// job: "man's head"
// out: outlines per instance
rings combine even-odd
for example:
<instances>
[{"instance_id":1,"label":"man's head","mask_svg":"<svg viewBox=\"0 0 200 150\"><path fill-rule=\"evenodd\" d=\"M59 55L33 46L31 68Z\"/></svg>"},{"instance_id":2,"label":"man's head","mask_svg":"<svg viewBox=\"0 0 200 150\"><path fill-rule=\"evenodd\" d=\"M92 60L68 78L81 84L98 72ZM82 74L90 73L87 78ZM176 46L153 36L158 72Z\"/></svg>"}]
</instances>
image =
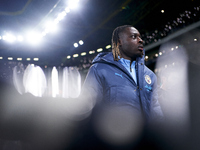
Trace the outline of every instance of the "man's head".
<instances>
[{"instance_id":1,"label":"man's head","mask_svg":"<svg viewBox=\"0 0 200 150\"><path fill-rule=\"evenodd\" d=\"M118 57L119 56L123 58L128 59L132 61L136 59L138 57L142 57L143 53L143 41L140 36L140 34L137 29L130 25L123 25L125 26L120 26L116 28L113 32L112 39L112 50L114 58L114 60L119 60Z\"/></svg>"}]
</instances>

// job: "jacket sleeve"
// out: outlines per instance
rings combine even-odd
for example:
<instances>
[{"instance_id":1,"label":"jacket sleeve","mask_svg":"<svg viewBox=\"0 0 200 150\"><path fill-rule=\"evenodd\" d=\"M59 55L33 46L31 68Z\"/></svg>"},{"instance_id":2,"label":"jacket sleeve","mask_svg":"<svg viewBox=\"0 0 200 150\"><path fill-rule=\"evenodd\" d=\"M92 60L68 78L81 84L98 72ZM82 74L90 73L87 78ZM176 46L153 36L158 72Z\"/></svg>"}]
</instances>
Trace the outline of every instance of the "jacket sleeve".
<instances>
[{"instance_id":1,"label":"jacket sleeve","mask_svg":"<svg viewBox=\"0 0 200 150\"><path fill-rule=\"evenodd\" d=\"M97 102L102 100L103 98L103 88L101 80L102 80L99 73L98 72L95 66L93 64L89 70L83 85L81 94L82 96L90 101L94 102L95 105Z\"/></svg>"},{"instance_id":2,"label":"jacket sleeve","mask_svg":"<svg viewBox=\"0 0 200 150\"><path fill-rule=\"evenodd\" d=\"M151 104L151 116L153 120L155 120L160 121L164 119L164 116L159 102L158 97L158 91L157 80L157 76L154 84L153 91L153 92Z\"/></svg>"}]
</instances>

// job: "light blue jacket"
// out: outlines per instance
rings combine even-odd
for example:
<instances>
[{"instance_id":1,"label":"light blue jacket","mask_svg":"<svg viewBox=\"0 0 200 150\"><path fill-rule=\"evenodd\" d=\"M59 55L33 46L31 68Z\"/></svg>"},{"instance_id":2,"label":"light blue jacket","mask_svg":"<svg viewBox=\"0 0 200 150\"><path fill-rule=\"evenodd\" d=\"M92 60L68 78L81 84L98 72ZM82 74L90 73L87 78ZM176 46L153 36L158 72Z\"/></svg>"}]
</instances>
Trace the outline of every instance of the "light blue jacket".
<instances>
[{"instance_id":1,"label":"light blue jacket","mask_svg":"<svg viewBox=\"0 0 200 150\"><path fill-rule=\"evenodd\" d=\"M130 74L124 66L118 61L114 61L113 55L110 51L109 53L101 53L97 55L93 61L93 65L90 68L86 77L83 87L83 91L89 95L88 97L98 102L103 102L110 105L126 106L129 108L133 109L137 112L143 114L145 118L156 117L162 117L163 115L158 101L157 86L157 78L155 74L148 68L144 64L144 57L138 57L136 61L136 67L137 85Z\"/></svg>"}]
</instances>

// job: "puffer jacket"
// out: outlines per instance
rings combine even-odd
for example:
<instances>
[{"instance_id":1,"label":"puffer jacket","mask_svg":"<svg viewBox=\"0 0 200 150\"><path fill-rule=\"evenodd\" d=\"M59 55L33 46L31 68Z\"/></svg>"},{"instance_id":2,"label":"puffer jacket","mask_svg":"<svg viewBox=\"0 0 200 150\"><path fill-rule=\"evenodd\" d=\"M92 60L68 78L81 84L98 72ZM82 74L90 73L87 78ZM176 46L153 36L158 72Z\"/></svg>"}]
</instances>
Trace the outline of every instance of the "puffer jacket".
<instances>
[{"instance_id":1,"label":"puffer jacket","mask_svg":"<svg viewBox=\"0 0 200 150\"><path fill-rule=\"evenodd\" d=\"M163 115L158 101L157 88L157 78L155 74L148 68L144 64L144 57L138 57L136 61L136 65L137 85L134 80L130 74L124 66L118 61L114 61L113 54L110 52L105 52L97 55L93 61L93 65L90 68L87 75L83 86L83 90L88 97L98 102L102 102L111 105L127 106L131 108L144 115L145 118L156 117L162 117Z\"/></svg>"}]
</instances>

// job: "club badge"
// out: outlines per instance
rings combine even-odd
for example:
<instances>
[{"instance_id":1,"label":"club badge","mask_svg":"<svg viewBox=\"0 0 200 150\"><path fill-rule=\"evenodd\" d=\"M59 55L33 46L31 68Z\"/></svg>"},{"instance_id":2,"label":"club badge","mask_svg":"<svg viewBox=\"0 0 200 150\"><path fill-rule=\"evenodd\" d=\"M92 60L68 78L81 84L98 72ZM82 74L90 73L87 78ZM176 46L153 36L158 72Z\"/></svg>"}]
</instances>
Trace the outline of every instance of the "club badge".
<instances>
[{"instance_id":1,"label":"club badge","mask_svg":"<svg viewBox=\"0 0 200 150\"><path fill-rule=\"evenodd\" d=\"M151 84L151 79L148 74L147 76L146 74L145 79L145 81L149 84Z\"/></svg>"}]
</instances>

